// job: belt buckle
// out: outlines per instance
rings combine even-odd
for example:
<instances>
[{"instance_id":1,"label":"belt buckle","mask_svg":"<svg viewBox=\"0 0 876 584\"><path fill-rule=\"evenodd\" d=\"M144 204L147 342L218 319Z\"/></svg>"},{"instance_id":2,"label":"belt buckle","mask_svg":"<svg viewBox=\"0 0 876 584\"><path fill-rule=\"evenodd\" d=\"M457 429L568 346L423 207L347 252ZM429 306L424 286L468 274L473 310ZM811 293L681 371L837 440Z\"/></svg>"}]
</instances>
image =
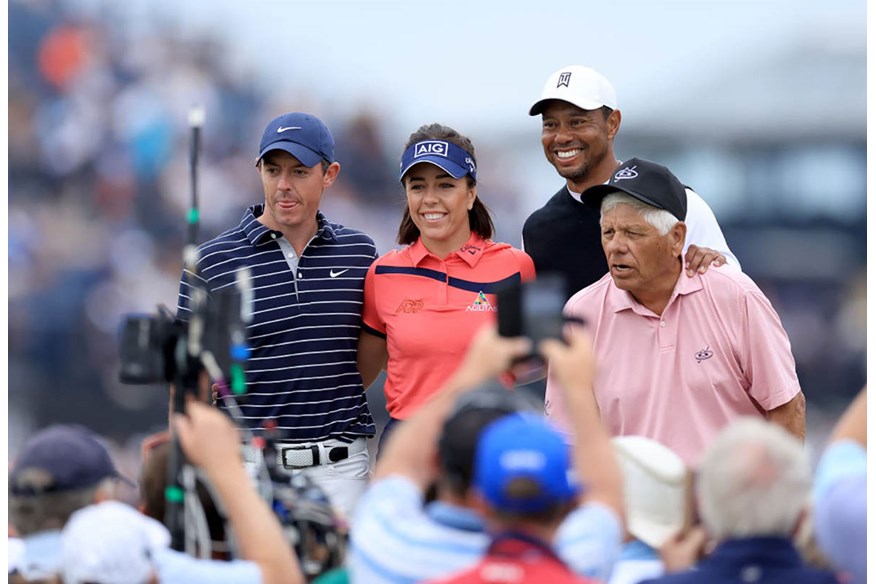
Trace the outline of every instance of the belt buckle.
<instances>
[{"instance_id":1,"label":"belt buckle","mask_svg":"<svg viewBox=\"0 0 876 584\"><path fill-rule=\"evenodd\" d=\"M289 469L307 468L313 466L318 466L320 463L319 447L315 444L310 446L294 446L281 448L281 457L284 468ZM286 451L305 451L307 450L311 451L311 463L306 465L298 465L288 464L286 458Z\"/></svg>"}]
</instances>

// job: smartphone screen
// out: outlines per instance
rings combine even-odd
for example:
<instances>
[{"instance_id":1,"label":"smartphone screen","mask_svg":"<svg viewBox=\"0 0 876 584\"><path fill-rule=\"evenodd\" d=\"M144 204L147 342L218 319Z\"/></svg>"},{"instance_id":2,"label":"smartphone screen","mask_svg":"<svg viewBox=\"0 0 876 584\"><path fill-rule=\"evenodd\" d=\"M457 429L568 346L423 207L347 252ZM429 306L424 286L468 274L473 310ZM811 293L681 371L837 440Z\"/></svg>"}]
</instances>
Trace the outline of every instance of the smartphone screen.
<instances>
[{"instance_id":1,"label":"smartphone screen","mask_svg":"<svg viewBox=\"0 0 876 584\"><path fill-rule=\"evenodd\" d=\"M537 347L542 340L548 338L563 339L562 334L564 322L563 315L563 310L565 303L565 286L560 278L546 276L533 282L527 283L522 290L522 299L523 333L533 341L533 345Z\"/></svg>"},{"instance_id":2,"label":"smartphone screen","mask_svg":"<svg viewBox=\"0 0 876 584\"><path fill-rule=\"evenodd\" d=\"M563 311L566 299L565 279L558 275L546 274L533 281L515 285L500 291L497 296L499 334L503 336L527 336L532 340L534 348L544 338L554 338L561 339L564 322Z\"/></svg>"}]
</instances>

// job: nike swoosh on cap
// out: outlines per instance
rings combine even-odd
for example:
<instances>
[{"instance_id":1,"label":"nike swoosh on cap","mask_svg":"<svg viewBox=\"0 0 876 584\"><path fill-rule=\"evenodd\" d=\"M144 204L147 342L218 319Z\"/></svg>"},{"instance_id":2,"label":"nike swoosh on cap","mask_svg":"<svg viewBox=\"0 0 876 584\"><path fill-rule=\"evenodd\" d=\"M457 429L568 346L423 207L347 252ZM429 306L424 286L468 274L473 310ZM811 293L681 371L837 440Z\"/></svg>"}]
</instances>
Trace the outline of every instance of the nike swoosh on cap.
<instances>
[{"instance_id":1,"label":"nike swoosh on cap","mask_svg":"<svg viewBox=\"0 0 876 584\"><path fill-rule=\"evenodd\" d=\"M300 127L281 127L283 126L279 127L278 126L277 133L281 133L286 131L289 130L296 130L303 129Z\"/></svg>"}]
</instances>

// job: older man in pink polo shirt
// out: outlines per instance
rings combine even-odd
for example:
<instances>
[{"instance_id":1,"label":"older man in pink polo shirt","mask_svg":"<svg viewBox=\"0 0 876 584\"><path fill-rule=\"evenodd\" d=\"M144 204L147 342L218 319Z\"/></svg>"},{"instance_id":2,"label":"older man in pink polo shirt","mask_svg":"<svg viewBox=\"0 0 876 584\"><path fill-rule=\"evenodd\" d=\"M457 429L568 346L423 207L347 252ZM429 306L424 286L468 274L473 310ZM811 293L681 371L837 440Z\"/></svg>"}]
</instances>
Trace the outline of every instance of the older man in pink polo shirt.
<instances>
[{"instance_id":1,"label":"older man in pink polo shirt","mask_svg":"<svg viewBox=\"0 0 876 584\"><path fill-rule=\"evenodd\" d=\"M567 315L584 319L592 333L598 367L594 388L603 420L613 435L642 435L658 441L678 453L688 465L695 467L704 448L727 423L741 415L757 415L779 424L802 440L805 434L805 402L795 370L789 340L773 307L755 283L739 270L728 266L715 267L691 278L681 277L687 200L684 187L667 168L638 158L622 163L608 183L589 188L582 197L587 203L601 207L602 242L610 270L608 275L574 295L565 306ZM553 379L549 375L546 396L546 412L563 431L568 427L565 405Z\"/></svg>"}]
</instances>

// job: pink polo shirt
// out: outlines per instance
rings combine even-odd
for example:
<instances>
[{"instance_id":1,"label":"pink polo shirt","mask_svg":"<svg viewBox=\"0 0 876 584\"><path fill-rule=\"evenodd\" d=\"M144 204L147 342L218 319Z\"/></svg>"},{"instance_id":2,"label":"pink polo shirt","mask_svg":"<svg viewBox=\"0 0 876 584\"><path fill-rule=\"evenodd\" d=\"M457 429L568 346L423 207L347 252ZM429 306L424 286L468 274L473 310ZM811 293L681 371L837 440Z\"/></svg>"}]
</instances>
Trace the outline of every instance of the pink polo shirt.
<instances>
[{"instance_id":1,"label":"pink polo shirt","mask_svg":"<svg viewBox=\"0 0 876 584\"><path fill-rule=\"evenodd\" d=\"M682 274L662 315L658 316L615 286L610 274L574 295L566 304L565 313L584 318L593 337L597 369L594 388L601 415L612 435L642 435L657 441L676 451L690 467L697 464L704 448L727 423L741 415L759 415L787 403L801 391L789 342L779 318L768 299L748 276L735 268L724 266L690 278ZM561 389L549 375L546 393L546 414L569 436L569 423Z\"/></svg>"}]
</instances>

